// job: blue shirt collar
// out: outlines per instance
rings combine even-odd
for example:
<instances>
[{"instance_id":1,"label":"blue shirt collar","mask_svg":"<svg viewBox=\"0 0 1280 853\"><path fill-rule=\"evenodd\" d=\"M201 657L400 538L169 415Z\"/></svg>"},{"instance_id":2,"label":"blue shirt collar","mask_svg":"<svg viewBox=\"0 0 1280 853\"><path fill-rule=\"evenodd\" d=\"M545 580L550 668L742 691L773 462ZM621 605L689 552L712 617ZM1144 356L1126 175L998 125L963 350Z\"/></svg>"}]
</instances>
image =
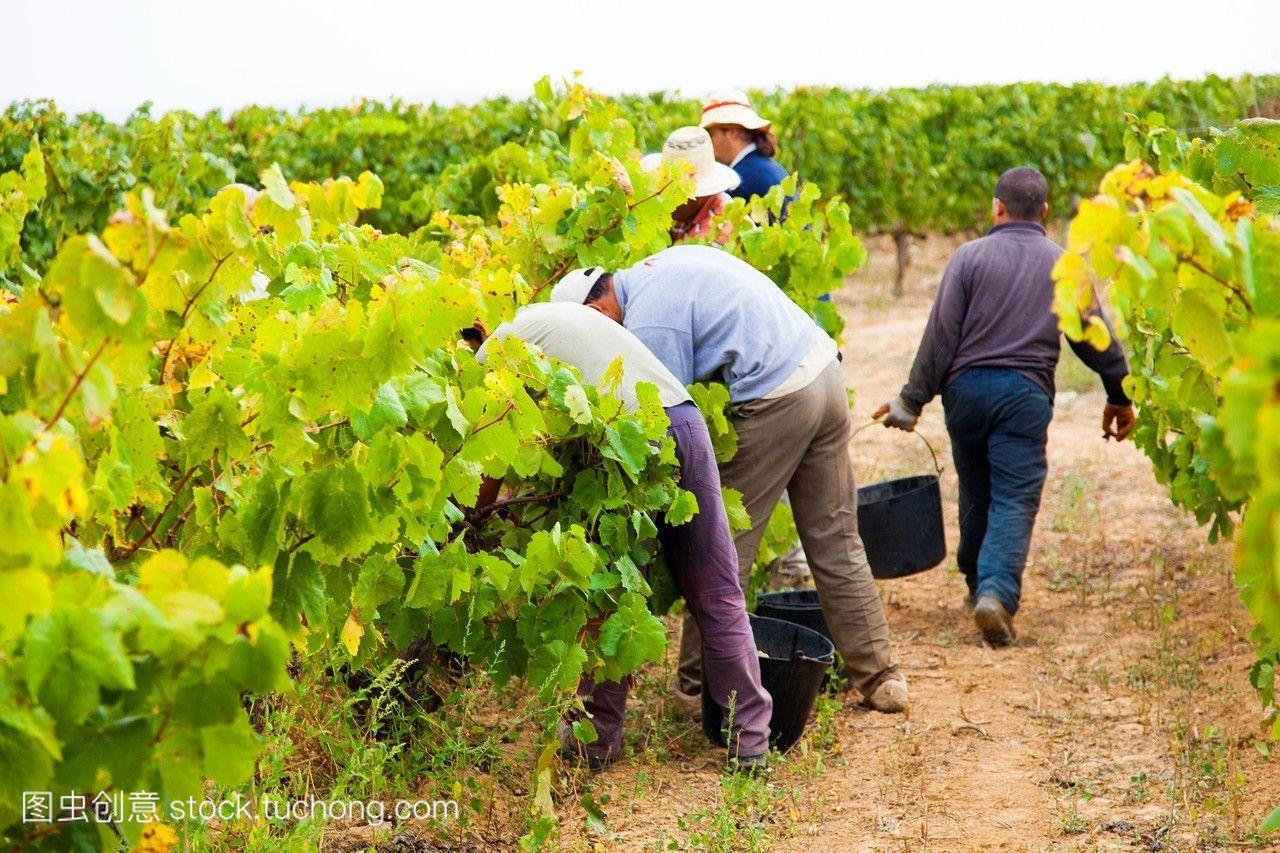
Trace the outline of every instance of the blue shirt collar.
<instances>
[{"instance_id":1,"label":"blue shirt collar","mask_svg":"<svg viewBox=\"0 0 1280 853\"><path fill-rule=\"evenodd\" d=\"M751 142L742 148L728 166L732 168L736 167L737 165L749 155L757 151L757 146L755 142Z\"/></svg>"}]
</instances>

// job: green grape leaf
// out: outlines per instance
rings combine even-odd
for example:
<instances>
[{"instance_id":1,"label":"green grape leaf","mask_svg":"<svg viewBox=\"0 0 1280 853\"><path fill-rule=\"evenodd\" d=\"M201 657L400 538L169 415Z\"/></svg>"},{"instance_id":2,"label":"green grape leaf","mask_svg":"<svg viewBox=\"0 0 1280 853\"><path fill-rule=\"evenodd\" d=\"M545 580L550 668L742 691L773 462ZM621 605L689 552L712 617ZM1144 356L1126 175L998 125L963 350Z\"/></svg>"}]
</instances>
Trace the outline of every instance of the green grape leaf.
<instances>
[{"instance_id":1,"label":"green grape leaf","mask_svg":"<svg viewBox=\"0 0 1280 853\"><path fill-rule=\"evenodd\" d=\"M631 474L638 475L643 471L647 458L652 451L648 438L641 427L633 421L621 421L617 426L607 426L605 432L607 442L602 449L604 455L618 462Z\"/></svg>"},{"instance_id":2,"label":"green grape leaf","mask_svg":"<svg viewBox=\"0 0 1280 853\"><path fill-rule=\"evenodd\" d=\"M241 716L235 723L204 727L200 733L205 773L217 783L228 786L239 785L252 775L257 758L258 742L246 719Z\"/></svg>"},{"instance_id":3,"label":"green grape leaf","mask_svg":"<svg viewBox=\"0 0 1280 853\"><path fill-rule=\"evenodd\" d=\"M664 515L664 521L668 524L675 526L686 524L698 513L699 509L697 498L692 492L682 489L677 489L673 498Z\"/></svg>"},{"instance_id":4,"label":"green grape leaf","mask_svg":"<svg viewBox=\"0 0 1280 853\"><path fill-rule=\"evenodd\" d=\"M626 592L620 597L618 608L601 626L599 640L600 648L605 658L601 676L608 680L616 680L632 672L644 663L659 660L666 646L665 630L661 621L650 613L642 596L632 592Z\"/></svg>"},{"instance_id":5,"label":"green grape leaf","mask_svg":"<svg viewBox=\"0 0 1280 853\"><path fill-rule=\"evenodd\" d=\"M303 487L302 501L306 520L320 542L338 552L354 554L362 552L372 540L373 526L367 485L354 461L329 465L311 476Z\"/></svg>"},{"instance_id":6,"label":"green grape leaf","mask_svg":"<svg viewBox=\"0 0 1280 853\"><path fill-rule=\"evenodd\" d=\"M191 411L182 424L184 457L188 466L193 466L207 462L217 453L223 462L241 458L249 451L249 440L240 422L245 418L236 402L225 388L220 387L211 390Z\"/></svg>"},{"instance_id":7,"label":"green grape leaf","mask_svg":"<svg viewBox=\"0 0 1280 853\"><path fill-rule=\"evenodd\" d=\"M97 706L101 688L133 690L134 684L133 670L120 636L113 629L101 611L58 604L49 614L33 620L27 631L23 646L23 655L26 662L26 682L29 692L39 695L41 703L62 725L74 725L83 721Z\"/></svg>"}]
</instances>

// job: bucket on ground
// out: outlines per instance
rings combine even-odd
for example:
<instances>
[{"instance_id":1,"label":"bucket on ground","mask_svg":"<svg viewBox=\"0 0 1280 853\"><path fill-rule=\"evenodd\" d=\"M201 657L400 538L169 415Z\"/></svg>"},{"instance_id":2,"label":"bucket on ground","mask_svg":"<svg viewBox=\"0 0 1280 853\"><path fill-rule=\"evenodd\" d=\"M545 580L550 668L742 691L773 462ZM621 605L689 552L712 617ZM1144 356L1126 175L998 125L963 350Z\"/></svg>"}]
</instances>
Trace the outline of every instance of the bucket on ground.
<instances>
[{"instance_id":1,"label":"bucket on ground","mask_svg":"<svg viewBox=\"0 0 1280 853\"><path fill-rule=\"evenodd\" d=\"M880 579L897 578L921 572L939 565L947 557L940 490L940 475L942 470L932 447L922 434L914 433L924 442L933 458L935 473L897 479L858 488L857 497L858 528L873 576Z\"/></svg>"},{"instance_id":2,"label":"bucket on ground","mask_svg":"<svg viewBox=\"0 0 1280 853\"><path fill-rule=\"evenodd\" d=\"M755 613L762 617L777 619L795 623L821 634L834 644L834 638L823 614L817 591L812 589L797 589L762 593L757 596ZM851 677L846 665L842 666L837 674L847 680ZM823 681L823 689L830 688L830 674Z\"/></svg>"},{"instance_id":3,"label":"bucket on ground","mask_svg":"<svg viewBox=\"0 0 1280 853\"><path fill-rule=\"evenodd\" d=\"M834 659L835 649L831 642L820 633L795 623L751 614L750 621L757 649L761 653L760 664L762 686L773 698L773 709L770 725L772 747L785 752L800 739L825 676ZM725 721L723 711L712 699L708 687L715 675L703 665L702 724L704 732L714 743L726 745Z\"/></svg>"},{"instance_id":4,"label":"bucket on ground","mask_svg":"<svg viewBox=\"0 0 1280 853\"><path fill-rule=\"evenodd\" d=\"M822 634L831 641L833 638L821 609L817 591L812 589L795 589L761 593L757 595L755 612L758 616L792 622Z\"/></svg>"}]
</instances>

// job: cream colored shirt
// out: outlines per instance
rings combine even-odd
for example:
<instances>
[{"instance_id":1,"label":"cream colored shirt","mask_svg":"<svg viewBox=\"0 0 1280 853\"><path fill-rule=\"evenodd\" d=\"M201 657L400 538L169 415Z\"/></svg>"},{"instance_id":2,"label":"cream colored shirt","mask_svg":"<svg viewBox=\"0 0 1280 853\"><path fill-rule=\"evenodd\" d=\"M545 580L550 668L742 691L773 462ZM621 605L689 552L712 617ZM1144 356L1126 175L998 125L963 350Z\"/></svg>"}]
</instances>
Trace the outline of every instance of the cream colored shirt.
<instances>
[{"instance_id":1,"label":"cream colored shirt","mask_svg":"<svg viewBox=\"0 0 1280 853\"><path fill-rule=\"evenodd\" d=\"M499 326L477 352L477 360L484 362L490 342L512 336L539 348L547 355L576 368L587 384L598 385L612 362L621 356L623 373L617 392L629 412L639 408L635 389L638 382L649 382L657 386L662 406L669 408L692 400L684 387L632 332L592 308L572 303L538 303L521 308L513 320Z\"/></svg>"},{"instance_id":2,"label":"cream colored shirt","mask_svg":"<svg viewBox=\"0 0 1280 853\"><path fill-rule=\"evenodd\" d=\"M763 399L775 399L802 390L815 380L830 364L837 357L838 351L836 343L824 333L805 354L796 368L779 386L764 396Z\"/></svg>"}]
</instances>

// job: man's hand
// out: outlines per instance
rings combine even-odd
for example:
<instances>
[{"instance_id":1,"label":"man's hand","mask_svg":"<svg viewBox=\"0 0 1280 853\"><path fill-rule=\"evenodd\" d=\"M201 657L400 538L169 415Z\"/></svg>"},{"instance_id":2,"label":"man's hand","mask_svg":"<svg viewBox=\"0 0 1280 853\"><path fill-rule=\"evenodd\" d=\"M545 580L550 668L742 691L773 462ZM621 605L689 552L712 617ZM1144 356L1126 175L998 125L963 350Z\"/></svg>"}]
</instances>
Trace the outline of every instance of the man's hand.
<instances>
[{"instance_id":1,"label":"man's hand","mask_svg":"<svg viewBox=\"0 0 1280 853\"><path fill-rule=\"evenodd\" d=\"M1123 441L1130 435L1136 423L1136 414L1132 406L1117 406L1109 403L1105 405L1102 420L1102 426L1105 439L1115 438L1118 442Z\"/></svg>"},{"instance_id":2,"label":"man's hand","mask_svg":"<svg viewBox=\"0 0 1280 853\"><path fill-rule=\"evenodd\" d=\"M894 398L877 409L873 415L874 420L883 420L883 424L886 428L891 427L910 432L914 430L918 419L918 415L911 413L900 398Z\"/></svg>"}]
</instances>

